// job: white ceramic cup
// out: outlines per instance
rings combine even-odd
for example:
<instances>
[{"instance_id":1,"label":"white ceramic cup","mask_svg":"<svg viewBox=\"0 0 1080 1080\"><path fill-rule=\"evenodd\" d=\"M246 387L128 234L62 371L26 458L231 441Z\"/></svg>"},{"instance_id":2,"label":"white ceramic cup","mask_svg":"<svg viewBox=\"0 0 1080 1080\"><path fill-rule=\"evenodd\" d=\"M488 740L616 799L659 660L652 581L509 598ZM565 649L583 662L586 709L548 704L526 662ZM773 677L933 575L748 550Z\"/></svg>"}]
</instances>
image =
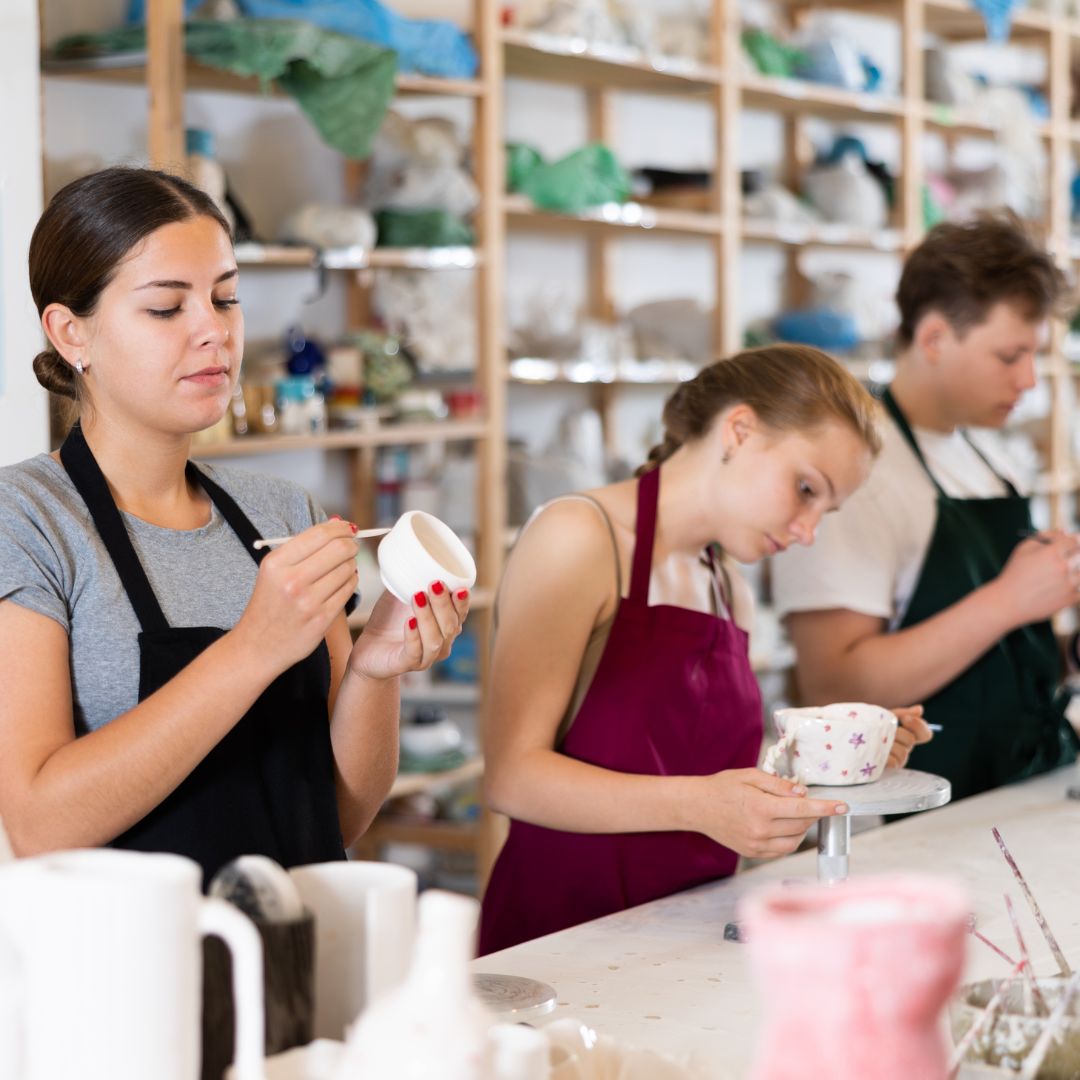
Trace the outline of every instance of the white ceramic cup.
<instances>
[{"instance_id":1,"label":"white ceramic cup","mask_svg":"<svg viewBox=\"0 0 1080 1080\"><path fill-rule=\"evenodd\" d=\"M289 871L307 908L314 913L316 929L314 1037L339 1040L365 1007L402 982L410 964L415 933L417 875L407 867L367 861L351 860L297 867Z\"/></svg>"},{"instance_id":2,"label":"white ceramic cup","mask_svg":"<svg viewBox=\"0 0 1080 1080\"><path fill-rule=\"evenodd\" d=\"M237 1022L235 1055L237 1080L263 1080L264 1029L261 941L252 922L230 903L200 896L201 871L196 863L182 856L99 849L56 853L15 861L0 868L0 936L17 956L22 1006L16 1021L21 1035L21 1065L12 1075L29 1080L198 1080L201 1054L201 935L220 936L232 951Z\"/></svg>"},{"instance_id":3,"label":"white ceramic cup","mask_svg":"<svg viewBox=\"0 0 1080 1080\"><path fill-rule=\"evenodd\" d=\"M461 589L471 589L475 584L477 572L475 562L467 547L447 525L433 515L420 511L409 511L401 516L390 531L379 543L377 555L383 584L401 602L408 604L416 593L427 591L434 582L442 581L451 592Z\"/></svg>"},{"instance_id":4,"label":"white ceramic cup","mask_svg":"<svg viewBox=\"0 0 1080 1080\"><path fill-rule=\"evenodd\" d=\"M767 753L762 768L767 773L778 775L809 785L846 786L871 782L881 778L899 725L895 714L879 706L857 703L837 703L825 706L781 709L773 713L779 740Z\"/></svg>"}]
</instances>

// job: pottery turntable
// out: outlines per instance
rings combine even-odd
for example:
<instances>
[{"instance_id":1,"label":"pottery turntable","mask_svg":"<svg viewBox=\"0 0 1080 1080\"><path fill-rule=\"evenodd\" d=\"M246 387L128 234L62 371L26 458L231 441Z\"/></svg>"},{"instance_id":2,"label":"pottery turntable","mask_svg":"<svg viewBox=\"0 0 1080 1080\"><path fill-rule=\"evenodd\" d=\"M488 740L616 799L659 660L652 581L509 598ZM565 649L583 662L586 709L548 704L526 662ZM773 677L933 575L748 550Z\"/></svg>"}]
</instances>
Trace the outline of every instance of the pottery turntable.
<instances>
[{"instance_id":1,"label":"pottery turntable","mask_svg":"<svg viewBox=\"0 0 1080 1080\"><path fill-rule=\"evenodd\" d=\"M909 814L941 807L951 800L951 786L948 780L929 773L908 769L887 769L878 781L862 785L838 786L810 786L807 793L809 798L842 801L848 805L849 813L821 819L818 826L818 880L829 884L845 880L848 876L852 817L878 815Z\"/></svg>"}]
</instances>

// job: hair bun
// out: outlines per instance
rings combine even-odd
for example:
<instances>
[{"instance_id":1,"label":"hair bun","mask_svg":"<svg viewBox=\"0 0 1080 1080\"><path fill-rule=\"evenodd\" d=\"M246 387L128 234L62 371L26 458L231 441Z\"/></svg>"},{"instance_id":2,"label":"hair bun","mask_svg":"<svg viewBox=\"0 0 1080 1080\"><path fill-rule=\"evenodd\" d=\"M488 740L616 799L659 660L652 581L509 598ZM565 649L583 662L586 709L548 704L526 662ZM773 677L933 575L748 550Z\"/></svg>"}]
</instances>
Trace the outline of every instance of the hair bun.
<instances>
[{"instance_id":1,"label":"hair bun","mask_svg":"<svg viewBox=\"0 0 1080 1080\"><path fill-rule=\"evenodd\" d=\"M38 382L51 393L73 400L77 399L76 377L70 365L52 348L48 348L36 356L33 362L33 369Z\"/></svg>"}]
</instances>

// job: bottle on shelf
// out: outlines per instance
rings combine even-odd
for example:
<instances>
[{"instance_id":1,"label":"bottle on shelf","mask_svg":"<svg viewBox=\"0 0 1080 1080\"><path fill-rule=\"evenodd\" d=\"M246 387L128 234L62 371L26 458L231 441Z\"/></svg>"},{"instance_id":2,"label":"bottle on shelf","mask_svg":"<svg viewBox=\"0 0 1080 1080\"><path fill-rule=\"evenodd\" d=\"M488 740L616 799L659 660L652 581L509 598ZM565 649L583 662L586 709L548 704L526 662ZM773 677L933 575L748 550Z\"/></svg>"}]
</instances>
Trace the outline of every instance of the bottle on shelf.
<instances>
[{"instance_id":1,"label":"bottle on shelf","mask_svg":"<svg viewBox=\"0 0 1080 1080\"><path fill-rule=\"evenodd\" d=\"M211 197L228 222L231 230L235 232L235 218L226 198L226 179L223 167L216 158L214 132L200 128L189 128L185 130L186 144L186 167L189 180Z\"/></svg>"}]
</instances>

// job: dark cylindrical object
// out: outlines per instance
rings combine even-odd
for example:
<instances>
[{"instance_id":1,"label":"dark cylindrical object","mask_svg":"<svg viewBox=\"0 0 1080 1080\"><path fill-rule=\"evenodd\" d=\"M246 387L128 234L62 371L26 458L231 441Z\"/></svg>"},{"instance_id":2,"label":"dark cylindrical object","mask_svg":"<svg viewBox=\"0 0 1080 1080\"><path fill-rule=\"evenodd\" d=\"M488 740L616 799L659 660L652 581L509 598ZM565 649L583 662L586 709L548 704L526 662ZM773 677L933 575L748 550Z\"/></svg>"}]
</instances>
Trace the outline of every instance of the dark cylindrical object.
<instances>
[{"instance_id":1,"label":"dark cylindrical object","mask_svg":"<svg viewBox=\"0 0 1080 1080\"><path fill-rule=\"evenodd\" d=\"M265 1051L268 1056L311 1042L313 1038L314 999L314 916L307 911L301 919L285 922L255 924L262 940L264 969ZM232 961L228 950L218 937L205 937L203 943L202 1080L222 1080L226 1069L233 1062L235 1015L232 988Z\"/></svg>"}]
</instances>

